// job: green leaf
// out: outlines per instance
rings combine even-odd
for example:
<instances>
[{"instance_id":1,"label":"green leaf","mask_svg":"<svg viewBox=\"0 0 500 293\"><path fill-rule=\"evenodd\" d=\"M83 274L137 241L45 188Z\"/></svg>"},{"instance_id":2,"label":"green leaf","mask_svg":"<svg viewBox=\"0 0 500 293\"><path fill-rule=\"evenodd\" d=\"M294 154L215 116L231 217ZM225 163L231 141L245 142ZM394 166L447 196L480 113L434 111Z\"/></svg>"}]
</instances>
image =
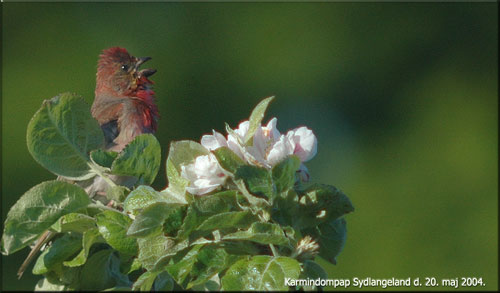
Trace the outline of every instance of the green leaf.
<instances>
[{"instance_id":1,"label":"green leaf","mask_svg":"<svg viewBox=\"0 0 500 293\"><path fill-rule=\"evenodd\" d=\"M129 212L133 212L144 208L154 203L159 202L164 202L164 200L160 193L153 189L152 187L144 185L139 186L128 195L124 202L124 211Z\"/></svg>"},{"instance_id":2,"label":"green leaf","mask_svg":"<svg viewBox=\"0 0 500 293\"><path fill-rule=\"evenodd\" d=\"M313 184L299 191L300 196L298 209L300 210L300 215L294 218L294 226L301 229L305 228L314 227L321 223L338 218L355 210L351 202L347 196L339 190L333 186L321 184Z\"/></svg>"},{"instance_id":3,"label":"green leaf","mask_svg":"<svg viewBox=\"0 0 500 293\"><path fill-rule=\"evenodd\" d=\"M120 262L118 258L113 254L113 250L109 249L101 250L92 255L84 265L81 272L80 279L81 286L80 290L96 291L114 287L123 287L121 286L129 287L131 284L127 276L123 275L119 270Z\"/></svg>"},{"instance_id":4,"label":"green leaf","mask_svg":"<svg viewBox=\"0 0 500 293\"><path fill-rule=\"evenodd\" d=\"M181 165L193 162L195 158L201 155L208 155L209 151L200 144L193 141L185 140L183 141L172 142L170 145L166 168L169 185L169 191L173 194L180 196L185 194L185 188L189 183L189 181L181 177Z\"/></svg>"},{"instance_id":5,"label":"green leaf","mask_svg":"<svg viewBox=\"0 0 500 293\"><path fill-rule=\"evenodd\" d=\"M139 245L139 253L138 257L143 267L149 271L157 271L163 269L169 259L178 252L188 247L188 241L183 241L176 243L173 238L167 237L163 235L158 235L145 238L140 238L137 240Z\"/></svg>"},{"instance_id":6,"label":"green leaf","mask_svg":"<svg viewBox=\"0 0 500 293\"><path fill-rule=\"evenodd\" d=\"M63 216L51 227L57 226L58 229L54 229L58 232L69 232L67 231L83 233L88 230L96 227L96 223L95 219L91 217L84 214L76 213L70 213Z\"/></svg>"},{"instance_id":7,"label":"green leaf","mask_svg":"<svg viewBox=\"0 0 500 293\"><path fill-rule=\"evenodd\" d=\"M286 191L294 186L295 180L295 172L299 169L301 162L297 156L293 155L290 156L273 167L272 172L272 176L273 180L276 185L276 189L278 193Z\"/></svg>"},{"instance_id":8,"label":"green leaf","mask_svg":"<svg viewBox=\"0 0 500 293\"><path fill-rule=\"evenodd\" d=\"M247 188L250 193L257 195L263 195L268 198L272 198L275 192L275 187L274 187L270 171L264 168L259 167L255 166L245 165L239 168L236 172L235 177L236 180L241 179L244 181Z\"/></svg>"},{"instance_id":9,"label":"green leaf","mask_svg":"<svg viewBox=\"0 0 500 293\"><path fill-rule=\"evenodd\" d=\"M139 276L139 277L135 282L133 285L133 290L136 291L151 291L151 289L156 278L159 273L160 272L154 272L148 271Z\"/></svg>"},{"instance_id":10,"label":"green leaf","mask_svg":"<svg viewBox=\"0 0 500 293\"><path fill-rule=\"evenodd\" d=\"M239 209L236 196L236 191L226 191L200 197L195 197L193 203L188 207L186 216L178 234L178 239L184 239L204 221L214 215Z\"/></svg>"},{"instance_id":11,"label":"green leaf","mask_svg":"<svg viewBox=\"0 0 500 293\"><path fill-rule=\"evenodd\" d=\"M102 147L104 143L104 137L101 129L98 123L90 114L90 108L81 97L70 93L63 93L49 100L45 100L42 104L41 108L37 111L29 123L27 130L27 142L28 150L37 162L44 167L55 174L74 180L82 180L90 178L96 174L91 173L89 153L92 150Z\"/></svg>"},{"instance_id":12,"label":"green leaf","mask_svg":"<svg viewBox=\"0 0 500 293\"><path fill-rule=\"evenodd\" d=\"M161 159L161 150L160 145L156 138L151 134L140 134L133 141L129 143L113 162L111 168L112 173L118 175L126 175L138 177L140 179L138 180L150 185L154 180L159 170Z\"/></svg>"},{"instance_id":13,"label":"green leaf","mask_svg":"<svg viewBox=\"0 0 500 293\"><path fill-rule=\"evenodd\" d=\"M251 114L249 120L249 128L243 140L244 144L248 145L253 143L253 141L251 140L257 129L260 126L266 110L269 104L274 98L274 96L273 96L266 98L259 103L254 109Z\"/></svg>"},{"instance_id":14,"label":"green leaf","mask_svg":"<svg viewBox=\"0 0 500 293\"><path fill-rule=\"evenodd\" d=\"M219 230L231 228L246 228L250 226L254 222L260 220L257 216L248 211L239 211L237 212L228 212L217 214L208 218L197 227L196 230L204 231Z\"/></svg>"},{"instance_id":15,"label":"green leaf","mask_svg":"<svg viewBox=\"0 0 500 293\"><path fill-rule=\"evenodd\" d=\"M57 264L61 264L62 262L75 255L82 247L82 239L81 235L72 233L70 234L65 234L61 237L55 240L38 258L34 266L33 270L33 274L43 274L54 268Z\"/></svg>"},{"instance_id":16,"label":"green leaf","mask_svg":"<svg viewBox=\"0 0 500 293\"><path fill-rule=\"evenodd\" d=\"M136 240L133 238L127 237L127 231L132 221L129 217L121 213L112 211L105 211L95 216L97 219L97 225L100 233L109 245L120 252L129 255L136 255L138 247Z\"/></svg>"},{"instance_id":17,"label":"green leaf","mask_svg":"<svg viewBox=\"0 0 500 293\"><path fill-rule=\"evenodd\" d=\"M306 279L304 280L311 279L309 280L324 279L322 280L328 279L328 276L326 272L320 265L315 262L311 260L305 260L303 264L303 269L301 274L300 279ZM302 286L302 288L306 291L318 291L320 287L312 286Z\"/></svg>"},{"instance_id":18,"label":"green leaf","mask_svg":"<svg viewBox=\"0 0 500 293\"><path fill-rule=\"evenodd\" d=\"M111 168L113 161L117 158L118 154L117 152L111 151L107 151L100 149L96 150L94 150L90 152L90 156L91 160L102 167Z\"/></svg>"},{"instance_id":19,"label":"green leaf","mask_svg":"<svg viewBox=\"0 0 500 293\"><path fill-rule=\"evenodd\" d=\"M119 185L115 186L113 186L108 188L106 192L106 198L109 200L113 200L118 203L122 203L126 198L128 195L130 191L127 187Z\"/></svg>"},{"instance_id":20,"label":"green leaf","mask_svg":"<svg viewBox=\"0 0 500 293\"><path fill-rule=\"evenodd\" d=\"M110 288L103 290L101 291L104 292L112 292L114 291L119 292L130 291L132 290L128 287L122 286L118 286Z\"/></svg>"},{"instance_id":21,"label":"green leaf","mask_svg":"<svg viewBox=\"0 0 500 293\"><path fill-rule=\"evenodd\" d=\"M191 273L193 278L188 284L186 289L189 289L204 284L217 274L230 266L240 258L239 256L230 255L223 249L217 247L213 245L204 246L197 254L197 260L195 264Z\"/></svg>"},{"instance_id":22,"label":"green leaf","mask_svg":"<svg viewBox=\"0 0 500 293\"><path fill-rule=\"evenodd\" d=\"M283 226L292 226L296 222L298 217L301 217L301 213L304 212L300 210L301 206L297 203L299 198L296 192L291 188L287 193L283 192L278 195L273 201L272 214L272 219L277 223Z\"/></svg>"},{"instance_id":23,"label":"green leaf","mask_svg":"<svg viewBox=\"0 0 500 293\"><path fill-rule=\"evenodd\" d=\"M10 210L5 221L4 232L2 238L2 254L10 254L23 248L31 243L58 220L62 216L76 211L87 206L90 202L88 196L83 189L75 185L61 181L47 181L35 186L26 192L14 205Z\"/></svg>"},{"instance_id":24,"label":"green leaf","mask_svg":"<svg viewBox=\"0 0 500 293\"><path fill-rule=\"evenodd\" d=\"M67 289L74 288L80 288L79 281L79 276L82 268L63 267L62 263L57 263L50 271L44 274L44 275L50 283L57 284L67 285Z\"/></svg>"},{"instance_id":25,"label":"green leaf","mask_svg":"<svg viewBox=\"0 0 500 293\"><path fill-rule=\"evenodd\" d=\"M62 263L66 266L71 267L75 267L83 265L87 260L91 248L93 244L98 243L105 243L104 238L100 234L97 228L93 228L95 229L88 230L83 233L82 244L82 249L78 255L71 260Z\"/></svg>"},{"instance_id":26,"label":"green leaf","mask_svg":"<svg viewBox=\"0 0 500 293\"><path fill-rule=\"evenodd\" d=\"M239 231L234 233L223 236L222 240L247 240L255 242L262 244L271 244L284 245L288 244L288 240L280 226L275 224L270 223L254 222L248 230L243 231Z\"/></svg>"},{"instance_id":27,"label":"green leaf","mask_svg":"<svg viewBox=\"0 0 500 293\"><path fill-rule=\"evenodd\" d=\"M145 237L149 235L161 233L163 224L168 217L182 207L180 204L168 204L164 202L156 202L143 209L143 210L136 218L132 223L129 228L127 232L127 236L138 237Z\"/></svg>"},{"instance_id":28,"label":"green leaf","mask_svg":"<svg viewBox=\"0 0 500 293\"><path fill-rule=\"evenodd\" d=\"M336 257L339 255L343 248L346 240L346 235L347 231L346 226L346 222L344 218L340 218L328 221L319 225L319 226L313 229L303 231L306 234L310 234L313 238L317 240L320 246L319 255L335 265L336 263Z\"/></svg>"},{"instance_id":29,"label":"green leaf","mask_svg":"<svg viewBox=\"0 0 500 293\"><path fill-rule=\"evenodd\" d=\"M155 272L147 271L139 277L136 281L133 286L133 291L172 291L174 286L174 281L170 275L166 272Z\"/></svg>"},{"instance_id":30,"label":"green leaf","mask_svg":"<svg viewBox=\"0 0 500 293\"><path fill-rule=\"evenodd\" d=\"M328 275L324 269L320 265L315 262L311 260L305 260L303 264L303 275L304 279L319 279L317 278L323 279L327 279Z\"/></svg>"},{"instance_id":31,"label":"green leaf","mask_svg":"<svg viewBox=\"0 0 500 293\"><path fill-rule=\"evenodd\" d=\"M183 188L182 191L179 191L179 188L174 186L169 186L160 192L166 202L170 203L174 203L187 204L190 200L185 191L185 186L187 186L187 182L186 184Z\"/></svg>"},{"instance_id":32,"label":"green leaf","mask_svg":"<svg viewBox=\"0 0 500 293\"><path fill-rule=\"evenodd\" d=\"M132 212L135 214L142 209L154 203L158 202L162 202L170 204L184 204L188 202L184 202L177 200L179 199L169 196L165 191L159 192L153 189L151 186L141 185L131 192L127 197L124 202L124 210L127 212Z\"/></svg>"},{"instance_id":33,"label":"green leaf","mask_svg":"<svg viewBox=\"0 0 500 293\"><path fill-rule=\"evenodd\" d=\"M250 193L247 188L243 179L238 179L240 180L234 180L234 182L238 189L246 200L249 202L252 207L256 207L263 210L267 209L270 205L268 201L267 200L263 198L257 197L251 194Z\"/></svg>"},{"instance_id":34,"label":"green leaf","mask_svg":"<svg viewBox=\"0 0 500 293\"><path fill-rule=\"evenodd\" d=\"M186 278L191 272L196 261L197 261L197 257L199 250L204 246L200 244L201 245L196 245L192 247L190 251L177 263L168 265L166 269L176 282L182 286L182 284Z\"/></svg>"},{"instance_id":35,"label":"green leaf","mask_svg":"<svg viewBox=\"0 0 500 293\"><path fill-rule=\"evenodd\" d=\"M300 265L298 261L294 259L286 257L276 257L260 255L255 256L248 260L244 259L237 262L230 267L222 279L222 289L225 290L235 291L252 290L264 291L289 290L285 283L285 278L296 279L300 276Z\"/></svg>"},{"instance_id":36,"label":"green leaf","mask_svg":"<svg viewBox=\"0 0 500 293\"><path fill-rule=\"evenodd\" d=\"M208 155L209 151L200 144L193 141L185 140L183 141L172 142L170 146L168 158L171 162L177 171L180 173L181 169L180 170L180 165L184 164L188 164L192 162L197 157L201 155Z\"/></svg>"},{"instance_id":37,"label":"green leaf","mask_svg":"<svg viewBox=\"0 0 500 293\"><path fill-rule=\"evenodd\" d=\"M153 290L156 291L172 291L175 283L173 279L168 273L164 271L159 274L156 278L154 282Z\"/></svg>"},{"instance_id":38,"label":"green leaf","mask_svg":"<svg viewBox=\"0 0 500 293\"><path fill-rule=\"evenodd\" d=\"M240 166L246 165L245 164L245 162L237 155L231 150L227 147L221 147L211 152L213 152L222 168L234 174Z\"/></svg>"}]
</instances>

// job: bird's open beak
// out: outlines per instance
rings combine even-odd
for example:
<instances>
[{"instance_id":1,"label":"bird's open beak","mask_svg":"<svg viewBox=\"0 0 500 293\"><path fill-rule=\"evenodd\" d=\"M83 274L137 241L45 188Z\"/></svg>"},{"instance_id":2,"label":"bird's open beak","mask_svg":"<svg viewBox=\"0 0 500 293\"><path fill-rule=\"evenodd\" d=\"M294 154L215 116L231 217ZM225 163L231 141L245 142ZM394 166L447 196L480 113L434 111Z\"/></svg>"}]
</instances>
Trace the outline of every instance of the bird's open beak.
<instances>
[{"instance_id":1,"label":"bird's open beak","mask_svg":"<svg viewBox=\"0 0 500 293\"><path fill-rule=\"evenodd\" d=\"M156 73L156 69L143 69L137 72L139 77L143 76L148 77ZM153 58L149 57L139 57L138 59L137 57L136 68L137 70L142 64L151 59Z\"/></svg>"}]
</instances>

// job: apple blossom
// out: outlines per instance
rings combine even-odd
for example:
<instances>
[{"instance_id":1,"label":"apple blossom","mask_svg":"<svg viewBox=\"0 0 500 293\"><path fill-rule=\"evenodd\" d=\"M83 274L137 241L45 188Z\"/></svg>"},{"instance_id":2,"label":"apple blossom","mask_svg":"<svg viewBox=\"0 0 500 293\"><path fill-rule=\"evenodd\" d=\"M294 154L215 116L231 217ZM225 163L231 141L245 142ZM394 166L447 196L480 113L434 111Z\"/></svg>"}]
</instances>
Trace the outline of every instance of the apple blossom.
<instances>
[{"instance_id":1,"label":"apple blossom","mask_svg":"<svg viewBox=\"0 0 500 293\"><path fill-rule=\"evenodd\" d=\"M216 158L213 154L203 155L197 157L193 163L186 165L181 165L181 176L188 180L190 185L185 188L190 193L198 195L202 195L212 191L223 184L227 177L224 171L220 166Z\"/></svg>"},{"instance_id":2,"label":"apple blossom","mask_svg":"<svg viewBox=\"0 0 500 293\"><path fill-rule=\"evenodd\" d=\"M287 133L287 137L292 145L293 147L293 154L297 155L300 159L302 163L310 160L316 155L317 151L317 141L316 137L312 131L306 127L301 127L290 131Z\"/></svg>"}]
</instances>

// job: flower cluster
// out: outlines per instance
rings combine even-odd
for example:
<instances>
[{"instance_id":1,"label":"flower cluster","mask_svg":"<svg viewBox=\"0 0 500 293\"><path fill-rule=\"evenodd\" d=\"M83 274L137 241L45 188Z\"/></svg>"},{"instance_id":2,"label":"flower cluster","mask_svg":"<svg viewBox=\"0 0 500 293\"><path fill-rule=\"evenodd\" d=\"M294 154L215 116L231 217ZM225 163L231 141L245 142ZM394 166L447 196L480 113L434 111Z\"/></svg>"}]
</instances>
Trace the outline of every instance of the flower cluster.
<instances>
[{"instance_id":1,"label":"flower cluster","mask_svg":"<svg viewBox=\"0 0 500 293\"><path fill-rule=\"evenodd\" d=\"M272 118L265 126L258 126L249 144L245 144L243 141L249 130L250 124L248 120L239 124L238 128L231 132L225 137L220 133L213 130L213 134L209 135L204 135L201 139L201 145L210 151L215 150L221 147L227 147L247 163L253 165L269 169L290 155L296 155L302 163L308 161L314 157L317 151L317 141L316 137L312 131L306 127L300 127L289 131L285 134L281 134L276 127L277 123L277 118ZM215 156L210 154L197 157L193 163L181 166L181 176L189 180L190 184L186 190L192 194L203 195L215 189L219 186L223 185L228 175L226 171L220 167ZM301 181L309 181L309 176L308 171L305 165L301 164L298 174Z\"/></svg>"}]
</instances>

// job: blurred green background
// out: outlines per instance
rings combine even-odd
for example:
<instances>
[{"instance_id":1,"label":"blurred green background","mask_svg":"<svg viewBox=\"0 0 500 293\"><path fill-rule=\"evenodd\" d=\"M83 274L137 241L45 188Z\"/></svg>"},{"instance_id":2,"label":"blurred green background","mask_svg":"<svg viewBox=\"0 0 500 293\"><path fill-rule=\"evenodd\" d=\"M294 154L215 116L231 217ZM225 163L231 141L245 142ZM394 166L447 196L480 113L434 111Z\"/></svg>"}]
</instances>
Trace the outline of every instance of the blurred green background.
<instances>
[{"instance_id":1,"label":"blurred green background","mask_svg":"<svg viewBox=\"0 0 500 293\"><path fill-rule=\"evenodd\" d=\"M93 98L97 57L102 49L113 46L125 46L133 55L154 57L148 64L159 71L153 76L161 118L157 136L162 146L164 161L170 141L184 139L198 140L213 128L223 133L225 121L235 127L263 97L277 95L265 118L278 117L278 127L282 132L303 124L314 130L319 142L317 156L307 164L314 181L335 185L349 195L357 210L347 216L349 238L336 266L323 262L331 278L384 278L433 277L437 278L482 277L487 286L475 289L497 290L498 282L498 3L143 3L3 3L2 42L2 209L3 217L19 197L32 186L55 177L36 163L28 152L25 139L27 123L44 100L67 90L81 94L90 104ZM19 282L14 274L29 251L2 257L2 284L4 290L31 290L39 278L28 273ZM167 185L163 165L153 187L159 189Z\"/></svg>"}]
</instances>

